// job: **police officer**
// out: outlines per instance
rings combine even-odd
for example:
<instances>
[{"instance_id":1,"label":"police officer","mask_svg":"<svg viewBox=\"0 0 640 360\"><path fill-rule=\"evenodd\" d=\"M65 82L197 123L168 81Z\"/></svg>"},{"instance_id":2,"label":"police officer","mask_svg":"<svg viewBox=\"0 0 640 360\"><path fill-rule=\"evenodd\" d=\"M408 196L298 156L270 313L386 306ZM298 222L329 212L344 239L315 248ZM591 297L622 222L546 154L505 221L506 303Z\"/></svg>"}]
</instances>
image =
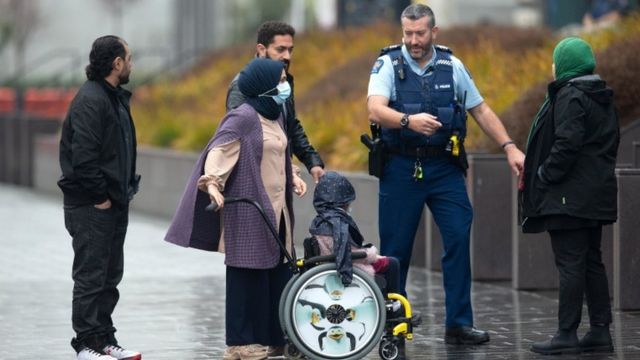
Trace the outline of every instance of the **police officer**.
<instances>
[{"instance_id":1,"label":"police officer","mask_svg":"<svg viewBox=\"0 0 640 360\"><path fill-rule=\"evenodd\" d=\"M294 95L294 77L289 73L289 69L292 53L294 48L293 41L295 30L292 26L286 23L277 21L267 21L260 26L257 33L256 57L264 57L284 62L288 82L291 88L291 94L282 107L282 112L285 119L285 128L292 152L307 168L316 183L324 173L324 165L318 153L309 142L308 138L296 114ZM229 86L226 102L227 111L237 107L246 101L246 97L240 92L237 84L239 75L236 75Z\"/></svg>"},{"instance_id":2,"label":"police officer","mask_svg":"<svg viewBox=\"0 0 640 360\"><path fill-rule=\"evenodd\" d=\"M506 153L508 163L517 176L523 167L524 156L509 137L502 123L480 95L469 73L459 59L453 56L449 49L434 44L438 30L432 10L424 4L414 4L407 7L401 15L404 44L385 48L372 68L368 90L368 108L371 120L381 126L382 138L390 155L381 177L379 192L379 232L382 254L399 258L401 266L401 288L404 292L415 234L425 203L430 209L441 232L443 243L442 269L446 301L446 322L445 343L450 344L479 344L489 341L489 333L474 328L470 292L471 283L469 246L472 210L465 187L464 174L466 163L462 142L466 133L466 109L470 112L483 131L500 144Z\"/></svg>"}]
</instances>

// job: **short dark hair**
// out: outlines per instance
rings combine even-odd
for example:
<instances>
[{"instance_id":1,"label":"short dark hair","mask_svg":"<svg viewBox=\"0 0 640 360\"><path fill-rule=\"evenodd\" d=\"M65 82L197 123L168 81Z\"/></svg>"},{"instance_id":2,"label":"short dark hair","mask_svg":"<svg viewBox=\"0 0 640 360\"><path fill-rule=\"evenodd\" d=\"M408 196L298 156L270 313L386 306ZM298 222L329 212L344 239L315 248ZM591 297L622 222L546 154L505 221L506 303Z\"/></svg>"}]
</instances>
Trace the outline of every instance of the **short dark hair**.
<instances>
[{"instance_id":1,"label":"short dark hair","mask_svg":"<svg viewBox=\"0 0 640 360\"><path fill-rule=\"evenodd\" d=\"M126 42L122 39L113 35L108 35L97 38L93 43L89 56L89 63L86 67L85 72L88 80L98 80L106 78L111 72L113 68L113 62L118 56L125 60L126 54L125 46Z\"/></svg>"},{"instance_id":2,"label":"short dark hair","mask_svg":"<svg viewBox=\"0 0 640 360\"><path fill-rule=\"evenodd\" d=\"M266 47L274 42L275 35L289 35L294 38L295 34L295 29L290 25L286 23L278 21L267 21L260 25L257 32L257 43L265 46Z\"/></svg>"},{"instance_id":3,"label":"short dark hair","mask_svg":"<svg viewBox=\"0 0 640 360\"><path fill-rule=\"evenodd\" d=\"M435 26L435 16L432 10L429 6L423 4L418 3L410 5L404 9L401 15L401 19L406 18L413 21L420 19L426 16L430 17L429 18L429 27L432 28Z\"/></svg>"}]
</instances>

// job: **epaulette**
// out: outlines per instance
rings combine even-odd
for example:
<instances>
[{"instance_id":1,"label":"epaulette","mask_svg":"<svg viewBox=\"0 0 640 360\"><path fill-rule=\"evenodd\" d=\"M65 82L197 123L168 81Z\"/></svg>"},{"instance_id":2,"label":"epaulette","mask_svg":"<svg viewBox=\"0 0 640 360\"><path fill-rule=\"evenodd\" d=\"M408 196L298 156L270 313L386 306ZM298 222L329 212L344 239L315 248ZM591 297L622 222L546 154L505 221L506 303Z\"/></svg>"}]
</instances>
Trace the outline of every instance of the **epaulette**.
<instances>
[{"instance_id":1,"label":"epaulette","mask_svg":"<svg viewBox=\"0 0 640 360\"><path fill-rule=\"evenodd\" d=\"M436 45L433 46L437 49L435 50L446 52L450 54L453 54L453 51L449 48L445 46L436 44Z\"/></svg>"},{"instance_id":2,"label":"epaulette","mask_svg":"<svg viewBox=\"0 0 640 360\"><path fill-rule=\"evenodd\" d=\"M392 51L400 49L402 46L402 44L395 44L386 47L380 50L380 52L379 56L383 56Z\"/></svg>"}]
</instances>

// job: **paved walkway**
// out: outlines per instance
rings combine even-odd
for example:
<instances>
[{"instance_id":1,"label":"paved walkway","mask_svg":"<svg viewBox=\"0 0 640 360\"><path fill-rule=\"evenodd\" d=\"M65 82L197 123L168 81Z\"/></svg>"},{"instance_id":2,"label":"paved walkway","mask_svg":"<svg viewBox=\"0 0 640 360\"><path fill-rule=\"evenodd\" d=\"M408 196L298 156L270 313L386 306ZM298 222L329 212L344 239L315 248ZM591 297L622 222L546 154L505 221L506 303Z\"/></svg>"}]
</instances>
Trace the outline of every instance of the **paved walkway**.
<instances>
[{"instance_id":1,"label":"paved walkway","mask_svg":"<svg viewBox=\"0 0 640 360\"><path fill-rule=\"evenodd\" d=\"M125 250L125 275L120 287L121 299L114 316L120 342L143 352L145 360L164 360L221 359L224 348L224 268L222 255L178 247L162 241L169 220L132 213ZM64 228L61 199L31 192L23 189L0 184L0 360L49 359L75 359L69 341L73 334L70 323L70 310L72 283L70 275L73 254L70 239ZM557 303L550 297L535 293L517 292L499 284L474 283L473 298L477 326L490 331L492 339L488 345L467 347L446 346L443 341L443 293L439 274L415 269L411 274L409 291L413 306L423 314L424 325L416 330L416 339L407 346L411 359L551 359L530 353L527 349L533 341L543 339L555 330L555 310ZM608 355L583 355L552 357L563 359L640 359L640 313L615 313L613 328L616 353ZM366 359L378 359L377 354L373 353Z\"/></svg>"}]
</instances>

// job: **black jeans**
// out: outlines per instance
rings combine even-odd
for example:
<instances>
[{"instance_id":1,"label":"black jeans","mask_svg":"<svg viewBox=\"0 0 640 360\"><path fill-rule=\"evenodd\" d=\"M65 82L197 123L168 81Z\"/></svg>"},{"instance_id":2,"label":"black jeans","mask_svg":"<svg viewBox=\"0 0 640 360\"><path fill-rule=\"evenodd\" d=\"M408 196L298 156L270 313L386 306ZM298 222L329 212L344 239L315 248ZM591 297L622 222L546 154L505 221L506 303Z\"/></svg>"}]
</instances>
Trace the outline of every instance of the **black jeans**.
<instances>
[{"instance_id":1,"label":"black jeans","mask_svg":"<svg viewBox=\"0 0 640 360\"><path fill-rule=\"evenodd\" d=\"M91 205L64 208L65 225L72 238L74 254L72 277L74 281L72 311L72 323L76 336L70 343L77 352L85 346L100 351L107 343L117 345L114 335L115 329L111 316L119 299L119 293L117 287L122 278L124 261L123 248L128 222L128 207L122 208L113 207L106 210L100 210Z\"/></svg>"},{"instance_id":2,"label":"black jeans","mask_svg":"<svg viewBox=\"0 0 640 360\"><path fill-rule=\"evenodd\" d=\"M581 320L583 301L586 294L590 325L609 325L612 319L607 276L601 257L601 240L602 226L595 227L566 230L553 230L549 231L556 264L560 277L558 318L559 322L559 330L572 331L577 329Z\"/></svg>"}]
</instances>

